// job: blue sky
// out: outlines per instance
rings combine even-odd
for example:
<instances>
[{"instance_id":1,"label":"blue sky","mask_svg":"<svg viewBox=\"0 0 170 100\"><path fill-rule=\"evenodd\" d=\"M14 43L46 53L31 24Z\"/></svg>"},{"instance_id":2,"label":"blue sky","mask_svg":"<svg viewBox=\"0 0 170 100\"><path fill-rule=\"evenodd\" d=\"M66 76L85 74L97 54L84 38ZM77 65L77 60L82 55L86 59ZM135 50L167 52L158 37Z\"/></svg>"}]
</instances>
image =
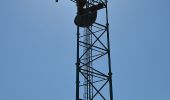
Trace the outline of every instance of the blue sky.
<instances>
[{"instance_id":1,"label":"blue sky","mask_svg":"<svg viewBox=\"0 0 170 100\"><path fill-rule=\"evenodd\" d=\"M75 78L76 44L76 27L73 22L76 12L76 8L74 4L68 0L61 0L56 5L55 0L0 0L0 100L75 100ZM111 49L113 78L114 92L114 100L170 100L170 24L170 0L109 0L109 15L110 29Z\"/></svg>"}]
</instances>

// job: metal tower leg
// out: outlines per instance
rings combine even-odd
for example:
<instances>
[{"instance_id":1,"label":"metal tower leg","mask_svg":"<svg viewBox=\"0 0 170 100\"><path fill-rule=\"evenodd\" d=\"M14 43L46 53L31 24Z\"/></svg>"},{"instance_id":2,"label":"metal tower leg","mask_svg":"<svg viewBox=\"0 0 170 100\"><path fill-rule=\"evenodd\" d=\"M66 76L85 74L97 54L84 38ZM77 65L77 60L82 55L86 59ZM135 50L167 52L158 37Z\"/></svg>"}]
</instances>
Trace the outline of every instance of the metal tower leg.
<instances>
[{"instance_id":1,"label":"metal tower leg","mask_svg":"<svg viewBox=\"0 0 170 100\"><path fill-rule=\"evenodd\" d=\"M79 34L80 36L79 32L79 28L77 25L77 56L76 69L76 100L79 100L79 83L80 83L79 79L80 65L79 52Z\"/></svg>"}]
</instances>

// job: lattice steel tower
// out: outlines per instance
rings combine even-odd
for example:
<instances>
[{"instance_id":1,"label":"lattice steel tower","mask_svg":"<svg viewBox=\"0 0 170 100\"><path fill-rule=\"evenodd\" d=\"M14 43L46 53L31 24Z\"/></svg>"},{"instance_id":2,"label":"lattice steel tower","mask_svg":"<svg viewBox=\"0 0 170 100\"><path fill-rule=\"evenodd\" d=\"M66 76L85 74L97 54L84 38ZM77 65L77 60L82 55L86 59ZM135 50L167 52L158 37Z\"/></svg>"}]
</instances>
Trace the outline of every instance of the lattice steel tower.
<instances>
[{"instance_id":1,"label":"lattice steel tower","mask_svg":"<svg viewBox=\"0 0 170 100\"><path fill-rule=\"evenodd\" d=\"M77 15L74 22L77 26L77 52L76 73L76 100L113 100L112 79L111 63L110 50L109 32L108 11L107 5L108 1L106 0L70 0L76 3L77 7Z\"/></svg>"}]
</instances>

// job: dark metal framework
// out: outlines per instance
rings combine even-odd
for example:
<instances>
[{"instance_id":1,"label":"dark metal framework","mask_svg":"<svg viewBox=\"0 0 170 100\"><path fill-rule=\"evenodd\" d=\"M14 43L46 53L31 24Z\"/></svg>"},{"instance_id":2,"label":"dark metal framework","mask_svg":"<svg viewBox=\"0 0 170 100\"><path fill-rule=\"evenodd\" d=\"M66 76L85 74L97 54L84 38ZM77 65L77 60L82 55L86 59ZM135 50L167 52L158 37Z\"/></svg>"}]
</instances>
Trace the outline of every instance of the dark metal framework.
<instances>
[{"instance_id":1,"label":"dark metal framework","mask_svg":"<svg viewBox=\"0 0 170 100\"><path fill-rule=\"evenodd\" d=\"M108 15L107 0L87 0L88 2L88 7L101 3L105 4L104 5L103 9L99 10L98 13L100 13L100 11L103 11L104 16L102 21L98 20L91 26L83 28L78 26L77 27L77 53L76 72L76 100L113 100L112 80L111 61L110 50L109 31ZM72 0L70 1L76 2L76 0ZM82 33L86 30L86 34Z\"/></svg>"}]
</instances>

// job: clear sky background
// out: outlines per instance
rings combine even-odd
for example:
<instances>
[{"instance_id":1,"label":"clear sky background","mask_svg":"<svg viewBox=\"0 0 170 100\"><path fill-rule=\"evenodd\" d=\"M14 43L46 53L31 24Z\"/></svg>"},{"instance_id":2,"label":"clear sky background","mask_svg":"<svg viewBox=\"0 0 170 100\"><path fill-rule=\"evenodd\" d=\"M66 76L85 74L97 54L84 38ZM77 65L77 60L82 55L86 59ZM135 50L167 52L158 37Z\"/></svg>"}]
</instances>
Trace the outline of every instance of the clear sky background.
<instances>
[{"instance_id":1,"label":"clear sky background","mask_svg":"<svg viewBox=\"0 0 170 100\"><path fill-rule=\"evenodd\" d=\"M76 50L76 28L73 22L76 12L75 4L67 0L61 0L56 5L55 0L0 0L0 100L75 100L75 72ZM110 29L111 49L113 78L114 92L114 100L170 100L170 0L109 0L109 13Z\"/></svg>"}]
</instances>

